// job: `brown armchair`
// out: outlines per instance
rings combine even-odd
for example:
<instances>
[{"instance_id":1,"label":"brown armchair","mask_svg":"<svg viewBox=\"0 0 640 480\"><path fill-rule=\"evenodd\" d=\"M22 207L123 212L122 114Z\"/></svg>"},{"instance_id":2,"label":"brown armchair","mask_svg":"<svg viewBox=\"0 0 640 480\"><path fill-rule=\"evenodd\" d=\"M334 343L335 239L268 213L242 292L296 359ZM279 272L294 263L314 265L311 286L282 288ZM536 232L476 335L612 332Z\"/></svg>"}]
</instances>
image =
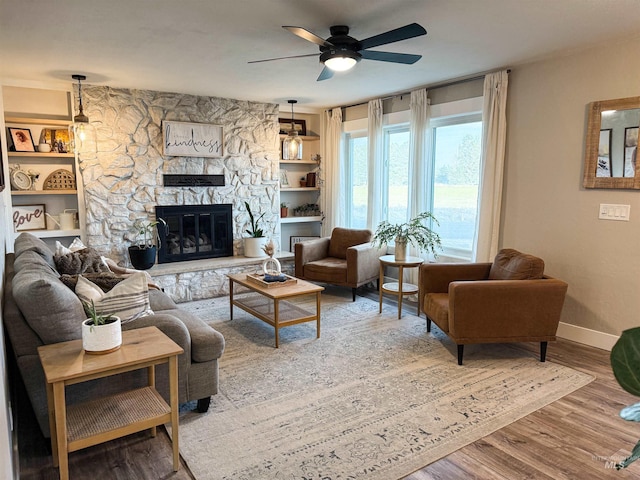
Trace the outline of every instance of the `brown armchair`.
<instances>
[{"instance_id":1,"label":"brown armchair","mask_svg":"<svg viewBox=\"0 0 640 480\"><path fill-rule=\"evenodd\" d=\"M333 284L352 288L353 301L355 301L357 287L378 279L379 269L379 257L385 254L385 248L378 248L371 245L372 231L365 229L350 229L337 227L332 230L331 237L326 237L295 244L295 277L302 279L317 282Z\"/></svg>"},{"instance_id":2,"label":"brown armchair","mask_svg":"<svg viewBox=\"0 0 640 480\"><path fill-rule=\"evenodd\" d=\"M427 331L430 332L432 321L457 344L458 364L462 365L464 344L520 342L540 342L540 361L545 362L547 343L555 340L563 304L568 285L563 281L544 275L544 262L539 258L510 249L504 249L499 252L493 263L453 264L423 264L420 268L420 282L419 305L427 317Z\"/></svg>"}]
</instances>

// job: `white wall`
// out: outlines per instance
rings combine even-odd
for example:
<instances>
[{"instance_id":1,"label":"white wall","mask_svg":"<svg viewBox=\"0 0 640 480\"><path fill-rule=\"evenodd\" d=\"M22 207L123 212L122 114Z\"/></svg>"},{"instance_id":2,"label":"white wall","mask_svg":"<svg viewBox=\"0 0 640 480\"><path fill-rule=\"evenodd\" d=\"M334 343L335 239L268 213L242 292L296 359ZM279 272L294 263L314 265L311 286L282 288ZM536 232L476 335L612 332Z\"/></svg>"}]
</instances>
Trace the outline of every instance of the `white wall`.
<instances>
[{"instance_id":1,"label":"white wall","mask_svg":"<svg viewBox=\"0 0 640 480\"><path fill-rule=\"evenodd\" d=\"M8 380L2 311L0 302L0 423L0 478L5 479L14 478L14 473L12 455L13 451L12 442L11 421L10 398ZM5 243L8 239L12 230L8 224L8 191L10 187L7 185L5 189L0 195L0 273L0 298L2 298L5 272ZM4 124L0 118L0 145L7 145ZM5 180L8 184L7 170L6 149L3 148L3 156L0 160L4 163ZM2 91L0 87L0 112L3 111Z\"/></svg>"},{"instance_id":2,"label":"white wall","mask_svg":"<svg viewBox=\"0 0 640 480\"><path fill-rule=\"evenodd\" d=\"M640 38L636 37L557 58L519 66L513 69L509 79L508 122L503 221L501 244L540 256L545 260L547 273L568 282L569 288L562 319L565 324L559 333L590 333L582 328L617 336L622 330L637 326L640 307L640 256L638 246L640 235L640 191L584 189L582 184L587 114L587 105L593 101L628 97L640 95L640 64L638 60ZM630 204L631 208L630 222L598 220L599 203Z\"/></svg>"}]
</instances>

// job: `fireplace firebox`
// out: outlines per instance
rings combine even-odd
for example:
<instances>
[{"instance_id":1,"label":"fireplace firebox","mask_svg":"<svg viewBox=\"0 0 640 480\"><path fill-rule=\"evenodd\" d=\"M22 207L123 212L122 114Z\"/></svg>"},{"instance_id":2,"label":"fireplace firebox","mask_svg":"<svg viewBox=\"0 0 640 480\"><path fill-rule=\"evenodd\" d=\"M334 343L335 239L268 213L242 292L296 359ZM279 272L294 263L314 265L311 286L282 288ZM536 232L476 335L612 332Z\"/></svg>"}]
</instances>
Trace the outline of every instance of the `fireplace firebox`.
<instances>
[{"instance_id":1,"label":"fireplace firebox","mask_svg":"<svg viewBox=\"0 0 640 480\"><path fill-rule=\"evenodd\" d=\"M156 206L156 218L165 221L158 224L158 232L160 239L158 253L158 262L163 263L229 256L233 256L232 215L232 204L217 204L211 205Z\"/></svg>"}]
</instances>

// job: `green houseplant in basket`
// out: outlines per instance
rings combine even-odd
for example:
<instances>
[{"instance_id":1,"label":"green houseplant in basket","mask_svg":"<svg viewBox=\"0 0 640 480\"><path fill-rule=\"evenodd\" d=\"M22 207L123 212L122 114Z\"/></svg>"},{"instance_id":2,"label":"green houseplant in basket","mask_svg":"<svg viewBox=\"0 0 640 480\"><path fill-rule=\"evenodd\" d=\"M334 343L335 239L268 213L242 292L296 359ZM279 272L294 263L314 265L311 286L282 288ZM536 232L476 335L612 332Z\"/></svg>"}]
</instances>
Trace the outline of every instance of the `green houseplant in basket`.
<instances>
[{"instance_id":1,"label":"green houseplant in basket","mask_svg":"<svg viewBox=\"0 0 640 480\"><path fill-rule=\"evenodd\" d=\"M437 255L436 250L441 248L441 241L439 235L427 226L426 227L425 222L430 220L439 226L437 219L429 212L423 212L406 222L401 224L392 224L386 220L379 224L374 234L372 243L379 247L395 242L395 260L402 261L406 259L406 248L408 244L412 245L423 251Z\"/></svg>"}]
</instances>

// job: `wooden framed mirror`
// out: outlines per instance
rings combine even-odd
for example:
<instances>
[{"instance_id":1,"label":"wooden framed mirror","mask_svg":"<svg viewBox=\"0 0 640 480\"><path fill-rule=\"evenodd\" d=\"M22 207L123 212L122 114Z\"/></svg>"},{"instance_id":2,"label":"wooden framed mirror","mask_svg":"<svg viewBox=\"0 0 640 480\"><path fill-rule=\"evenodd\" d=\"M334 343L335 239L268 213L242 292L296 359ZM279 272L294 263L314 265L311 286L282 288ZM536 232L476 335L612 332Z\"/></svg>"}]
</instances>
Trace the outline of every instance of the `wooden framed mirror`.
<instances>
[{"instance_id":1,"label":"wooden framed mirror","mask_svg":"<svg viewBox=\"0 0 640 480\"><path fill-rule=\"evenodd\" d=\"M626 98L592 102L589 106L584 167L583 187L591 188L640 189L640 166L636 169L636 160L638 156L638 133L640 125L640 96Z\"/></svg>"}]
</instances>

